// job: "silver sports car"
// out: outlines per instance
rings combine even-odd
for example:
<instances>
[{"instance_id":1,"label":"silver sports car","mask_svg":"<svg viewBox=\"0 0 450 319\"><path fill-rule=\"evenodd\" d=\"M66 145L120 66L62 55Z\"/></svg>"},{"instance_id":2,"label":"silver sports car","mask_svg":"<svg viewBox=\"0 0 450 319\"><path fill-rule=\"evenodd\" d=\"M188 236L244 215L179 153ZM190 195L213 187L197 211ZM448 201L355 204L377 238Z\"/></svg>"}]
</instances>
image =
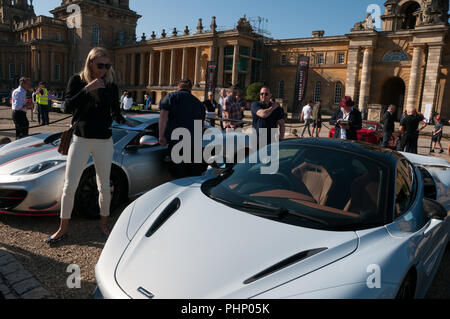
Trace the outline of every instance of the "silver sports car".
<instances>
[{"instance_id":1,"label":"silver sports car","mask_svg":"<svg viewBox=\"0 0 450 319\"><path fill-rule=\"evenodd\" d=\"M444 160L401 154L364 143L321 139L285 141L279 144L279 171L275 174L263 175L261 168L268 165L264 157L255 153L237 165L209 171L205 176L170 182L147 193L127 208L115 226L96 267L97 297L104 298L246 299L305 298L423 298L435 275L447 246L450 228L450 165Z\"/></svg>"},{"instance_id":2,"label":"silver sports car","mask_svg":"<svg viewBox=\"0 0 450 319\"><path fill-rule=\"evenodd\" d=\"M57 150L60 140L61 134L43 134L32 136L0 147L0 213L19 215L48 216L59 214L67 157L59 154ZM111 207L113 211L122 202L127 199L134 199L155 187L174 179L171 175L167 161L167 147L161 147L158 142L159 132L158 128L159 114L146 114L127 117L129 126L113 125L114 154L111 181L113 195ZM99 217L98 194L94 167L92 157L87 164L76 195L74 213L79 213L89 218L95 218ZM214 140L205 140L203 146L223 145L222 141Z\"/></svg>"}]
</instances>

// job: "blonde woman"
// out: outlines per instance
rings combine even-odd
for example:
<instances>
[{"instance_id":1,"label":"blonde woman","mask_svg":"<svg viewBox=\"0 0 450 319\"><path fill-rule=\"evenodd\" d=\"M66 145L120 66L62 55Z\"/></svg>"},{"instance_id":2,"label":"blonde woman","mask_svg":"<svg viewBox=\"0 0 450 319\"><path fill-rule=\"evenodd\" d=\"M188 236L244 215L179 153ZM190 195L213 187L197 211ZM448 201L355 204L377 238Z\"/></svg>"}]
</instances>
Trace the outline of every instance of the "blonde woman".
<instances>
[{"instance_id":1,"label":"blonde woman","mask_svg":"<svg viewBox=\"0 0 450 319\"><path fill-rule=\"evenodd\" d=\"M85 63L84 70L79 74L74 75L69 81L66 96L66 107L74 114L72 123L75 127L73 142L70 147L68 156L65 181L61 203L61 221L59 230L47 239L46 243L53 244L66 238L69 228L69 223L74 205L75 194L89 158L92 154L95 165L99 194L100 216L101 214L100 230L106 238L109 234L107 223L110 212L111 193L110 188L110 176L113 154L113 146L111 126L113 119L119 123L126 123L120 112L119 93L118 88L114 81L114 73L107 50L100 48L93 48L89 54Z\"/></svg>"}]
</instances>

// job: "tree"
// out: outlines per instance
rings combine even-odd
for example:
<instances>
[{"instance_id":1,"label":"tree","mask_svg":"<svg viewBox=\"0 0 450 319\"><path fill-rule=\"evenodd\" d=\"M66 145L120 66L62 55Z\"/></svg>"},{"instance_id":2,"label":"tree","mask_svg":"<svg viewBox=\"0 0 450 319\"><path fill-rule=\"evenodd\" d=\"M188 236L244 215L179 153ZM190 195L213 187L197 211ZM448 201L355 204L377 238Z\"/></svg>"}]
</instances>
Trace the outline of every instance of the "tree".
<instances>
[{"instance_id":1,"label":"tree","mask_svg":"<svg viewBox=\"0 0 450 319\"><path fill-rule=\"evenodd\" d=\"M260 82L254 82L256 83L252 83L247 89L246 94L246 99L250 101L258 101L260 98L259 94L260 94L261 89L264 85L264 83Z\"/></svg>"}]
</instances>

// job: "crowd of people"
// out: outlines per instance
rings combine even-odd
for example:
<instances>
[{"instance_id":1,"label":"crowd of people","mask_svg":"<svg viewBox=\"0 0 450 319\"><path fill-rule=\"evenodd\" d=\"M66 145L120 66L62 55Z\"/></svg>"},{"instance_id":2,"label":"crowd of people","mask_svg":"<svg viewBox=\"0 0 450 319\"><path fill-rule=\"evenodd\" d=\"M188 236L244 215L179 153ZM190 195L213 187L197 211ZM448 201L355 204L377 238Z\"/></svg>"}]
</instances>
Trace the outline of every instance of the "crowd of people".
<instances>
[{"instance_id":1,"label":"crowd of people","mask_svg":"<svg viewBox=\"0 0 450 319\"><path fill-rule=\"evenodd\" d=\"M47 238L46 243L51 244L63 240L67 237L76 191L86 163L91 155L94 159L98 186L101 217L99 230L106 238L109 234L107 223L111 201L110 178L113 153L113 147L111 125L113 120L122 124L127 123L122 113L132 109L133 99L130 93L125 91L120 98L118 87L114 81L114 74L108 52L102 48L93 48L87 57L83 71L73 76L69 81L65 97L66 107L73 115L72 123L74 139L69 149L61 206L60 226L57 232ZM203 103L192 94L192 82L188 79L182 79L179 83L177 91L167 94L160 103L159 141L161 146L168 146L170 152L179 140L172 140L172 131L181 128L188 129L194 139L194 121L205 122L207 113L218 115L222 130L231 131L242 126L246 102L236 87L220 91L220 100L216 102L212 91ZM273 132L279 133L279 140L285 139L286 123L286 114L282 107L274 100L269 87L265 86L260 89L259 100L251 104L252 125L258 136L259 148L274 142ZM357 132L362 129L362 116L351 97L344 97L329 123L335 127L335 139L358 140ZM16 126L17 137L22 138L28 135L28 121L25 113L36 106L32 102L28 102L26 97L31 85L30 78L20 78L19 86L13 93L12 99L13 119ZM417 154L419 131L426 127L423 116L413 110L408 110L402 117L400 125L401 142L398 149ZM321 100L316 103L310 101L302 110L301 119L305 124L302 136L308 131L310 137L319 137L322 126L322 109ZM38 118L42 125L48 125L48 100L54 97L48 91L44 82L34 93L33 101L38 105ZM392 104L383 116L383 146L386 146L395 130L394 116L396 108ZM173 164L176 177L196 176L201 174L199 165L192 159L189 163ZM441 141L443 128L442 118L436 117L437 124L433 133L434 150L438 144L443 152ZM145 109L149 111L153 102L149 95L145 95ZM217 119L213 119L211 124L214 126Z\"/></svg>"}]
</instances>

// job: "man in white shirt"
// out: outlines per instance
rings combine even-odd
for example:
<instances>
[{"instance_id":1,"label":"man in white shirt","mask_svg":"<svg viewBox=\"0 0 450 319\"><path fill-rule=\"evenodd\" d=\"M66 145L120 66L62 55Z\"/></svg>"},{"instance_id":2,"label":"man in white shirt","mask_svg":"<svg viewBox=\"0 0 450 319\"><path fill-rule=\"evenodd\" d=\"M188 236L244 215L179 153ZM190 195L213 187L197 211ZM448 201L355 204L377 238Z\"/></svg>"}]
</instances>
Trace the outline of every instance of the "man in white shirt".
<instances>
[{"instance_id":1,"label":"man in white shirt","mask_svg":"<svg viewBox=\"0 0 450 319\"><path fill-rule=\"evenodd\" d=\"M303 121L305 122L305 126L301 137L303 138L307 128L308 130L309 136L312 137L311 129L312 119L312 114L314 102L310 100L308 104L304 106L303 111L302 109L301 119L302 123Z\"/></svg>"},{"instance_id":2,"label":"man in white shirt","mask_svg":"<svg viewBox=\"0 0 450 319\"><path fill-rule=\"evenodd\" d=\"M23 77L19 81L19 87L13 91L12 96L12 108L13 112L12 114L12 118L15 124L16 130L16 140L27 137L29 129L29 122L26 114L28 109L31 109L33 105L32 103L27 103L26 99L27 95L27 91L30 90L31 84L31 79Z\"/></svg>"},{"instance_id":3,"label":"man in white shirt","mask_svg":"<svg viewBox=\"0 0 450 319\"><path fill-rule=\"evenodd\" d=\"M219 100L218 111L218 117L221 118L225 118L224 110L226 109L226 101L228 96L228 92L226 89L222 89L220 95L221 93L221 96ZM223 121L221 121L221 127L223 131L226 128Z\"/></svg>"}]
</instances>

